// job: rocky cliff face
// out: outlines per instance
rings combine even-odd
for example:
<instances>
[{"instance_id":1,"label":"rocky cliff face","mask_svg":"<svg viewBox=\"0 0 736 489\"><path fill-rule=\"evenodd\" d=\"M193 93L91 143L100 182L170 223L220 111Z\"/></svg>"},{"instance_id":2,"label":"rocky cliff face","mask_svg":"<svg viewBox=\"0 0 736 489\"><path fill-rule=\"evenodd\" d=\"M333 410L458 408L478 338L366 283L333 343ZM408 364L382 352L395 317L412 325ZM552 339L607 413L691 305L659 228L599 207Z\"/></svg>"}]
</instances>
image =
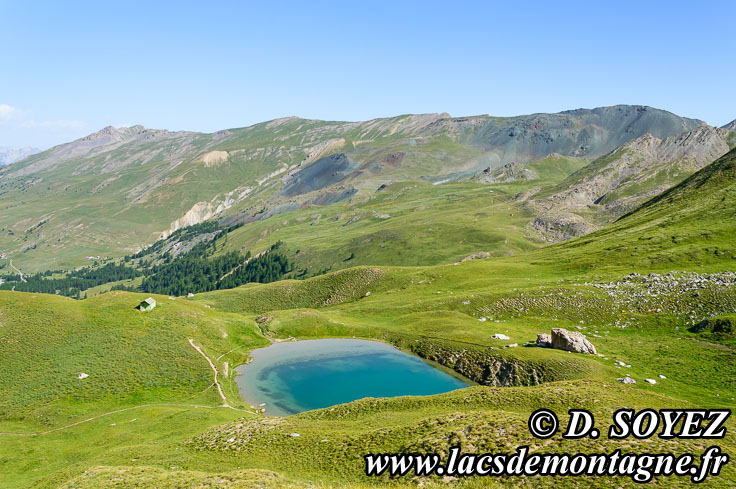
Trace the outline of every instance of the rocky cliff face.
<instances>
[{"instance_id":1,"label":"rocky cliff face","mask_svg":"<svg viewBox=\"0 0 736 489\"><path fill-rule=\"evenodd\" d=\"M492 348L484 348L479 346L431 339L416 340L392 334L387 340L400 347L411 351L416 355L444 366L479 384L500 387L537 385L542 383L575 378L583 375L582 366L570 364L558 369L554 367L554 362L541 362L525 361L513 356L505 356Z\"/></svg>"}]
</instances>

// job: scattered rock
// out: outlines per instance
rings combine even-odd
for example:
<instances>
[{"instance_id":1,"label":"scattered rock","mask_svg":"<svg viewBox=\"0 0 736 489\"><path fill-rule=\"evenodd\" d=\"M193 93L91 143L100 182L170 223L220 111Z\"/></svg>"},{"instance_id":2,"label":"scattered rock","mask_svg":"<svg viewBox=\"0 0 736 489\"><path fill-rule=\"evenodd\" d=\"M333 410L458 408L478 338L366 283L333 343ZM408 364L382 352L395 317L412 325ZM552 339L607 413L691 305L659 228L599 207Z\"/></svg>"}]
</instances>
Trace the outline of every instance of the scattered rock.
<instances>
[{"instance_id":1,"label":"scattered rock","mask_svg":"<svg viewBox=\"0 0 736 489\"><path fill-rule=\"evenodd\" d=\"M300 437L300 434L298 433L291 433L291 435L289 436L294 437Z\"/></svg>"},{"instance_id":2,"label":"scattered rock","mask_svg":"<svg viewBox=\"0 0 736 489\"><path fill-rule=\"evenodd\" d=\"M558 349L579 353L596 354L597 352L592 343L590 343L582 333L569 331L562 328L553 328L551 332L552 347Z\"/></svg>"},{"instance_id":3,"label":"scattered rock","mask_svg":"<svg viewBox=\"0 0 736 489\"><path fill-rule=\"evenodd\" d=\"M188 293L186 297L189 298L194 297L194 294L190 292L191 293Z\"/></svg>"},{"instance_id":4,"label":"scattered rock","mask_svg":"<svg viewBox=\"0 0 736 489\"><path fill-rule=\"evenodd\" d=\"M502 340L509 340L510 338L510 337L504 334L498 333L492 336L493 339Z\"/></svg>"},{"instance_id":5,"label":"scattered rock","mask_svg":"<svg viewBox=\"0 0 736 489\"><path fill-rule=\"evenodd\" d=\"M730 271L714 273L701 273L672 271L663 274L653 273L642 275L635 273L630 274L617 281L605 283L584 283L600 290L620 304L625 304L632 313L649 313L653 312L674 315L683 320L693 333L708 330L715 334L724 335L736 333L736 324L731 329L729 334L727 322L717 320L729 319L729 315L718 317L702 308L701 310L682 308L683 301L688 301L704 292L715 293L736 287L736 272ZM613 327L625 328L637 323L633 315L628 319L624 318L616 319Z\"/></svg>"},{"instance_id":6,"label":"scattered rock","mask_svg":"<svg viewBox=\"0 0 736 489\"><path fill-rule=\"evenodd\" d=\"M653 385L657 383L655 379L648 378L644 380L646 382Z\"/></svg>"},{"instance_id":7,"label":"scattered rock","mask_svg":"<svg viewBox=\"0 0 736 489\"><path fill-rule=\"evenodd\" d=\"M486 259L491 257L490 253L483 251L479 251L481 252L476 252L469 255L460 260L460 263L473 260L480 259Z\"/></svg>"},{"instance_id":8,"label":"scattered rock","mask_svg":"<svg viewBox=\"0 0 736 489\"><path fill-rule=\"evenodd\" d=\"M80 373L78 376L79 379L81 380L86 378L90 376L89 375L85 373Z\"/></svg>"},{"instance_id":9,"label":"scattered rock","mask_svg":"<svg viewBox=\"0 0 736 489\"><path fill-rule=\"evenodd\" d=\"M537 346L545 347L549 348L552 347L552 338L550 334L545 333L541 333L537 335L537 340L536 342Z\"/></svg>"},{"instance_id":10,"label":"scattered rock","mask_svg":"<svg viewBox=\"0 0 736 489\"><path fill-rule=\"evenodd\" d=\"M733 336L736 332L736 318L730 317L714 317L702 321L690 328L689 331L696 333L700 333L706 331L721 335L728 336L728 335Z\"/></svg>"},{"instance_id":11,"label":"scattered rock","mask_svg":"<svg viewBox=\"0 0 736 489\"><path fill-rule=\"evenodd\" d=\"M269 314L263 314L258 316L255 320L256 320L257 324L262 325L264 325L269 323L274 319L273 315Z\"/></svg>"},{"instance_id":12,"label":"scattered rock","mask_svg":"<svg viewBox=\"0 0 736 489\"><path fill-rule=\"evenodd\" d=\"M617 378L616 380L625 384L636 384L636 381L633 379L629 377L626 377L622 378Z\"/></svg>"},{"instance_id":13,"label":"scattered rock","mask_svg":"<svg viewBox=\"0 0 736 489\"><path fill-rule=\"evenodd\" d=\"M518 347L518 343L513 343L515 344L509 344L504 347L505 348L509 348Z\"/></svg>"},{"instance_id":14,"label":"scattered rock","mask_svg":"<svg viewBox=\"0 0 736 489\"><path fill-rule=\"evenodd\" d=\"M661 379L666 379L667 377L661 374L660 374L657 376Z\"/></svg>"}]
</instances>

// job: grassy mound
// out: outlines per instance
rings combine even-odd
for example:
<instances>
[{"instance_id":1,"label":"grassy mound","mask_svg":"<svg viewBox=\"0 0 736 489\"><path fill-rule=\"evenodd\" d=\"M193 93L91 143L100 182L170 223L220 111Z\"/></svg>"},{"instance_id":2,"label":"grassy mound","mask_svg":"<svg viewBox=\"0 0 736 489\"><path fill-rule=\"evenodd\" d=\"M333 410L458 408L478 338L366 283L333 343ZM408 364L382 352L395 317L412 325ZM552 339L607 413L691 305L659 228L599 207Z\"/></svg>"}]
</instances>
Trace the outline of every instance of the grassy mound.
<instances>
[{"instance_id":1,"label":"grassy mound","mask_svg":"<svg viewBox=\"0 0 736 489\"><path fill-rule=\"evenodd\" d=\"M450 446L459 446L468 453L511 452L518 446L529 445L533 452L607 452L643 449L638 443L610 440L604 436L599 440L563 440L557 434L552 442L532 438L526 425L529 414L536 408L545 407L564 414L568 408L589 409L604 427L614 410L624 406L636 409L671 406L674 399L619 384L590 381L573 381L521 388L496 388L474 387L437 396L384 399L367 399L284 418L243 419L206 432L190 441L189 446L199 452L232 454L241 465L274 467L286 474L307 474L313 480L356 482L389 482L388 478L369 479L362 475L362 453L418 453L436 452L446 454ZM514 478L502 479L504 487L610 487L610 479L584 477L574 478ZM646 450L654 453L698 451L699 441L663 440L656 438L645 441ZM689 487L689 481L669 478L653 482L653 487ZM619 479L616 487L638 487L632 480ZM728 481L736 475L732 466L721 477ZM724 442L726 452L736 448L732 440ZM397 482L409 482L408 477Z\"/></svg>"},{"instance_id":2,"label":"grassy mound","mask_svg":"<svg viewBox=\"0 0 736 489\"><path fill-rule=\"evenodd\" d=\"M323 307L357 299L364 296L371 286L382 278L384 271L378 268L359 267L320 276L303 281L288 280L262 285L251 285L233 289L198 295L195 299L217 308L231 312L258 314L269 311L283 309Z\"/></svg>"},{"instance_id":3,"label":"grassy mound","mask_svg":"<svg viewBox=\"0 0 736 489\"><path fill-rule=\"evenodd\" d=\"M212 383L212 374L205 359L188 343L190 337L211 352L225 352L237 346L243 349L238 361L243 362L248 349L266 344L254 324L198 305L155 296L159 305L152 312L144 313L134 308L146 296L121 292L109 293L84 301L41 294L1 292L0 339L0 358L4 359L0 379L0 424L15 431L16 423L26 431L32 427L41 430L76 421L79 417L139 404L197 400L212 402L216 394L208 389Z\"/></svg>"}]
</instances>

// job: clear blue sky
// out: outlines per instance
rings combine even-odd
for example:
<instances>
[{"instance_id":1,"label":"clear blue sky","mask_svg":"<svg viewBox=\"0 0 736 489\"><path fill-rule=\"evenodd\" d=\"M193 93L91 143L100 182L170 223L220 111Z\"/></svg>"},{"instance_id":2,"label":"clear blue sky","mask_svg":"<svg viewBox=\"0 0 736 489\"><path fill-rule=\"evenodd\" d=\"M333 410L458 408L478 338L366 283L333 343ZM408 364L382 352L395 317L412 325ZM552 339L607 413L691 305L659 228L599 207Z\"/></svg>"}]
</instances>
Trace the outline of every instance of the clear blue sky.
<instances>
[{"instance_id":1,"label":"clear blue sky","mask_svg":"<svg viewBox=\"0 0 736 489\"><path fill-rule=\"evenodd\" d=\"M45 147L84 135L107 125L143 124L148 127L205 131L244 126L285 115L334 120L359 120L400 114L447 111L454 115L513 115L627 103L651 105L720 126L736 118L734 28L736 24L736 1L596 2L407 2L194 2L41 2L0 0L0 145Z\"/></svg>"}]
</instances>

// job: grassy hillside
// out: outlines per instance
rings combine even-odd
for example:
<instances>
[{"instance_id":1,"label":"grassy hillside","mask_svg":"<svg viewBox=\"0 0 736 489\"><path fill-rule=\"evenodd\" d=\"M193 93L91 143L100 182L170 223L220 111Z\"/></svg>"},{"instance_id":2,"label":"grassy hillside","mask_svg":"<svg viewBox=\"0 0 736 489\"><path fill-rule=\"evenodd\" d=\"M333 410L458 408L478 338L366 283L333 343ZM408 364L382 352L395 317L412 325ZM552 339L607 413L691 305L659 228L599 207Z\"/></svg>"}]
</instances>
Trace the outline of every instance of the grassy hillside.
<instances>
[{"instance_id":1,"label":"grassy hillside","mask_svg":"<svg viewBox=\"0 0 736 489\"><path fill-rule=\"evenodd\" d=\"M505 451L526 443L538 452L595 451L701 452L706 446L700 441L650 439L643 441L532 439L525 424L531 411L546 406L563 415L569 408L587 408L605 423L616 408L736 407L736 356L730 336L692 326L733 316L736 305L733 240L736 152L732 152L606 229L564 244L507 256L429 267L355 267L308 279L247 286L183 298L155 297L159 307L145 314L133 309L145 295L117 292L77 301L47 295L0 292L0 359L5 367L0 372L0 468L4 487L174 487L198 484L202 487L413 487L422 480L369 480L363 475L361 456L369 451L440 452L457 443L468 452ZM481 385L437 396L364 400L284 418L270 418L257 414L236 396L232 367L246 361L249 350L280 338L358 337L386 341L459 372ZM610 487L611 479L586 477L445 481L456 487L563 487ZM600 355L583 355L532 346L537 334L557 326L585 333ZM734 466L729 463L718 478L710 479L702 487L727 487L736 481ZM687 479L661 478L652 487L689 487ZM736 454L731 435L718 442L728 455ZM462 183L455 190L471 197L480 186ZM629 479L615 479L616 487L638 487ZM629 374L637 385L625 385L615 380ZM493 340L494 333L505 333L511 340ZM730 434L736 427L732 418L727 424Z\"/></svg>"},{"instance_id":2,"label":"grassy hillside","mask_svg":"<svg viewBox=\"0 0 736 489\"><path fill-rule=\"evenodd\" d=\"M733 238L736 228L736 216L733 205L736 194L736 151L732 150L718 160L688 178L680 184L654 198L610 226L577 240L545 250L544 258L572 267L591 268L610 263L626 262L639 267L657 269L684 267L691 269L736 268L736 242Z\"/></svg>"},{"instance_id":3,"label":"grassy hillside","mask_svg":"<svg viewBox=\"0 0 736 489\"><path fill-rule=\"evenodd\" d=\"M239 348L229 354L241 363L248 349L266 344L253 322L244 322L242 318L155 295L158 305L153 315L141 312L134 308L146 295L114 292L83 301L42 294L15 293L2 291L0 297L2 307L0 353L5 365L0 383L3 392L0 407L0 431L43 431L76 421L78 417L140 404L168 402L204 402L216 400L216 393L209 389L212 379L205 360L189 343L189 339L213 354ZM83 372L89 377L78 379Z\"/></svg>"},{"instance_id":4,"label":"grassy hillside","mask_svg":"<svg viewBox=\"0 0 736 489\"><path fill-rule=\"evenodd\" d=\"M509 191L514 189L499 187L490 188L478 184L464 183L437 185L419 182L390 185L362 200L304 209L243 226L228 235L225 250L235 249L261 251L277 241L283 241L298 267L311 273L324 269L338 269L358 265L420 265L456 261L475 252L486 251L491 256L514 254L539 247L543 242L531 236L526 226L531 215L519 210Z\"/></svg>"},{"instance_id":5,"label":"grassy hillside","mask_svg":"<svg viewBox=\"0 0 736 489\"><path fill-rule=\"evenodd\" d=\"M120 257L136 251L180 227L215 217L244 222L312 206L344 201L354 195L369 196L381 184L404 181L442 182L471 177L476 172L512 161L533 162L552 153L588 158L599 156L648 131L663 137L695 128L703 123L649 107L619 106L595 109L504 118L481 116L454 119L447 114L404 115L361 122L318 121L291 117L209 134L146 129L142 127L117 128L109 127L76 141L55 147L0 170L0 253L9 255L25 273L87 265L86 256ZM346 168L338 169L325 158L339 154ZM294 184L299 181L320 182L316 187Z\"/></svg>"}]
</instances>

